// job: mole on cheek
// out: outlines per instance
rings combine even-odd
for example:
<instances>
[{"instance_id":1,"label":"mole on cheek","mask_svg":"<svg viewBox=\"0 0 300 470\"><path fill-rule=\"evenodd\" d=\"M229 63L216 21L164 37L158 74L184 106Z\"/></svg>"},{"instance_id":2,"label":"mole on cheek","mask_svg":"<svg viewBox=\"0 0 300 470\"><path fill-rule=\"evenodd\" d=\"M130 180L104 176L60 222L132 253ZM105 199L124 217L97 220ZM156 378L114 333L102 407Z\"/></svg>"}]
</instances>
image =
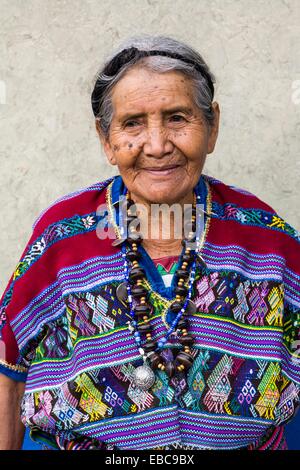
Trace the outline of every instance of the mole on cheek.
<instances>
[{"instance_id":1,"label":"mole on cheek","mask_svg":"<svg viewBox=\"0 0 300 470\"><path fill-rule=\"evenodd\" d=\"M128 148L132 148L133 146L132 142L131 144L130 142L128 145Z\"/></svg>"}]
</instances>

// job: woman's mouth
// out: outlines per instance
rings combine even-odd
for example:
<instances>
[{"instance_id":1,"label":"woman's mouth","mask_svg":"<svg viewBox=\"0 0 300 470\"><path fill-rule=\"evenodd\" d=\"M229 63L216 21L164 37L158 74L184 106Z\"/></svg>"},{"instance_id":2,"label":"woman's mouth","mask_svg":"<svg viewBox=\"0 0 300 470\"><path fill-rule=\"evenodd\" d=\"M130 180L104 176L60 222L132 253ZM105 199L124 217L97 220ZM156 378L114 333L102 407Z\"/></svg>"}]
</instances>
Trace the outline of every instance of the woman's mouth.
<instances>
[{"instance_id":1,"label":"woman's mouth","mask_svg":"<svg viewBox=\"0 0 300 470\"><path fill-rule=\"evenodd\" d=\"M175 172L180 166L181 165L167 165L169 166L157 167L151 167L145 168L143 169L152 175L157 176L167 176Z\"/></svg>"}]
</instances>

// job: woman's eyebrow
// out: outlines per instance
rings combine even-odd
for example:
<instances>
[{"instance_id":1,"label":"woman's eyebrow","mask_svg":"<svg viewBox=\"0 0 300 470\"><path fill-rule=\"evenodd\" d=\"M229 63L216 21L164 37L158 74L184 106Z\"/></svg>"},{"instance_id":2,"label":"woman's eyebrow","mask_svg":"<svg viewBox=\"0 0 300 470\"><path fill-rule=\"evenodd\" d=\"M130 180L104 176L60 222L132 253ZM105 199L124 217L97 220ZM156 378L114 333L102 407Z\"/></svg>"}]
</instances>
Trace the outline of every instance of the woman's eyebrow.
<instances>
[{"instance_id":1,"label":"woman's eyebrow","mask_svg":"<svg viewBox=\"0 0 300 470\"><path fill-rule=\"evenodd\" d=\"M166 115L178 112L182 112L186 114L192 114L192 112L193 112L191 108L186 106L176 106L176 107L165 109L161 114ZM119 117L119 121L124 121L128 119L136 119L141 117L145 117L147 113L143 112L139 112L141 113L127 113Z\"/></svg>"},{"instance_id":2,"label":"woman's eyebrow","mask_svg":"<svg viewBox=\"0 0 300 470\"><path fill-rule=\"evenodd\" d=\"M175 107L167 109L168 110L163 111L163 114L169 114L178 112L182 112L186 114L192 114L193 112L192 108L191 108L187 106L175 106Z\"/></svg>"},{"instance_id":3,"label":"woman's eyebrow","mask_svg":"<svg viewBox=\"0 0 300 470\"><path fill-rule=\"evenodd\" d=\"M146 113L140 112L142 113L127 113L123 115L120 116L118 120L120 121L124 121L128 119L134 119L142 117L144 117Z\"/></svg>"}]
</instances>

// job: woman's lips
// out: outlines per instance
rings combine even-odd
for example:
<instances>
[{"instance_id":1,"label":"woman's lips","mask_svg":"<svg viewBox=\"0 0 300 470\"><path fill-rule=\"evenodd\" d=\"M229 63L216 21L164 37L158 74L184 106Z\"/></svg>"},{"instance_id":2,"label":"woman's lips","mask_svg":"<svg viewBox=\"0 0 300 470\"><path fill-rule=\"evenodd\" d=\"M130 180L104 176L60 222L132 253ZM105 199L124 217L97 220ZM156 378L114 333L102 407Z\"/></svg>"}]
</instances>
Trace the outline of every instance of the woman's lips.
<instances>
[{"instance_id":1,"label":"woman's lips","mask_svg":"<svg viewBox=\"0 0 300 470\"><path fill-rule=\"evenodd\" d=\"M146 171L152 175L157 176L166 176L173 173L175 171L179 168L180 168L180 165L171 165L173 166L169 166L158 168L144 168L144 171Z\"/></svg>"}]
</instances>

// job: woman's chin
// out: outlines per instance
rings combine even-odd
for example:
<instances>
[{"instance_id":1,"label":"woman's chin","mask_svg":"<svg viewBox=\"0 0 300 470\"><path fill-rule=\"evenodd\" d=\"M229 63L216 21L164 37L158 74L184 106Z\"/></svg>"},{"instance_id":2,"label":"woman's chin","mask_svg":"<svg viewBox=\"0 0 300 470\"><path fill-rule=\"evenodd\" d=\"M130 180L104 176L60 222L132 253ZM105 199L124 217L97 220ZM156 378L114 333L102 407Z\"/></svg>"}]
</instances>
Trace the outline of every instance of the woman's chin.
<instances>
[{"instance_id":1,"label":"woman's chin","mask_svg":"<svg viewBox=\"0 0 300 470\"><path fill-rule=\"evenodd\" d=\"M178 191L179 187L174 187L174 185L170 186L159 187L158 185L151 185L151 188L147 188L147 191L143 190L140 194L144 201L152 203L161 204L172 204L180 201L185 196L185 192Z\"/></svg>"},{"instance_id":2,"label":"woman's chin","mask_svg":"<svg viewBox=\"0 0 300 470\"><path fill-rule=\"evenodd\" d=\"M134 193L138 199L148 203L167 204L172 204L178 202L187 197L187 194L191 193L191 188L194 184L193 180L187 177L186 172L180 171L177 172L176 177L172 177L168 176L162 177L157 176L145 171L140 174L135 180L135 186L131 192L134 197Z\"/></svg>"}]
</instances>

